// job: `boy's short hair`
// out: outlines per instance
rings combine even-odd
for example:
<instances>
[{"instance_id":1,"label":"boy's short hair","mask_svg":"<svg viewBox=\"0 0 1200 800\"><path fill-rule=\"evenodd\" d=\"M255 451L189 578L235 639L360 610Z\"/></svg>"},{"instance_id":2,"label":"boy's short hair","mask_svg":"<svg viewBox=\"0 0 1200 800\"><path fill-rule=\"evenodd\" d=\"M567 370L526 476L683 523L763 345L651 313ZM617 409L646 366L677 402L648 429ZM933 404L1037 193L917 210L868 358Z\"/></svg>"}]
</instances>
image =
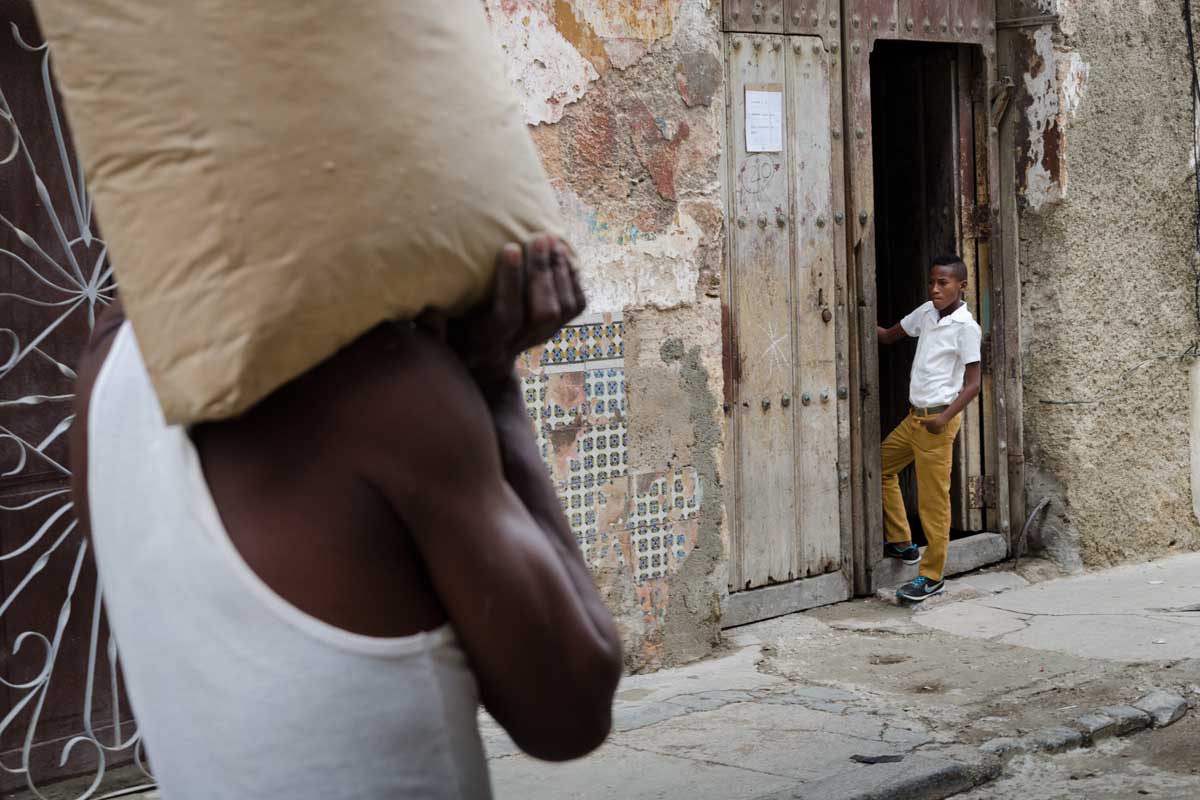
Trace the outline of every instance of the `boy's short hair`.
<instances>
[{"instance_id":1,"label":"boy's short hair","mask_svg":"<svg viewBox=\"0 0 1200 800\"><path fill-rule=\"evenodd\" d=\"M953 254L945 254L935 257L932 262L931 268L942 266L949 266L954 267L955 277L959 280L964 282L968 280L968 272L966 267L960 256Z\"/></svg>"}]
</instances>

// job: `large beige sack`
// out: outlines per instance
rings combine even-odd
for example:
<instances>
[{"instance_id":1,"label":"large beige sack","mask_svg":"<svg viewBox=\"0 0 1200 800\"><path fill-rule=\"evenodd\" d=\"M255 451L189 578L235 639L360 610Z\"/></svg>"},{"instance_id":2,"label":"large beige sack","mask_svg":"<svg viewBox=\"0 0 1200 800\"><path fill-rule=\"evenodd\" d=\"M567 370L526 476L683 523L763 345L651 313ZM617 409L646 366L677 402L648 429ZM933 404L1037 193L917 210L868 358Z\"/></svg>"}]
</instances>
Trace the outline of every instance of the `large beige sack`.
<instances>
[{"instance_id":1,"label":"large beige sack","mask_svg":"<svg viewBox=\"0 0 1200 800\"><path fill-rule=\"evenodd\" d=\"M560 231L557 207L523 121L479 0L42 0L38 7L119 284L165 416L173 424L234 416L385 319L414 315L428 305L458 313L485 296L499 248L539 230Z\"/></svg>"}]
</instances>

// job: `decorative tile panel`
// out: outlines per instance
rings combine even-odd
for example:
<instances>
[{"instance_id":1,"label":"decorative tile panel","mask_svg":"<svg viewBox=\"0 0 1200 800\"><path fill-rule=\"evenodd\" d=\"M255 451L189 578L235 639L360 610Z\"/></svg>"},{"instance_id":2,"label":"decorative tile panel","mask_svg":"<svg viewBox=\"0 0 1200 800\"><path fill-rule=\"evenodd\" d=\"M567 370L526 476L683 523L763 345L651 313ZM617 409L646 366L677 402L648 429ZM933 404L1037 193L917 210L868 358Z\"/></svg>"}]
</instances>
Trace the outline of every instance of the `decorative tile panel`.
<instances>
[{"instance_id":1,"label":"decorative tile panel","mask_svg":"<svg viewBox=\"0 0 1200 800\"><path fill-rule=\"evenodd\" d=\"M589 370L585 373L585 390L588 418L594 422L624 419L626 412L625 369L611 367L610 368Z\"/></svg>"},{"instance_id":2,"label":"decorative tile panel","mask_svg":"<svg viewBox=\"0 0 1200 800\"><path fill-rule=\"evenodd\" d=\"M694 543L694 532L689 541L688 532L694 531L701 498L698 476L694 469L688 468L666 473L650 473L632 477L633 495L630 501L629 525L633 529L631 537L634 579L638 583L665 576L684 559Z\"/></svg>"},{"instance_id":3,"label":"decorative tile panel","mask_svg":"<svg viewBox=\"0 0 1200 800\"><path fill-rule=\"evenodd\" d=\"M600 361L616 361L624 358L623 322L612 315L581 317L576 323L563 328L543 347L537 350L537 364L544 368Z\"/></svg>"},{"instance_id":4,"label":"decorative tile panel","mask_svg":"<svg viewBox=\"0 0 1200 800\"><path fill-rule=\"evenodd\" d=\"M624 422L578 428L574 454L567 459L568 472L565 483L560 486L560 494L573 531L586 559L590 556L599 532L597 522L602 509L601 499L605 497L604 490L619 481L624 481L628 471L627 433ZM613 509L603 509L611 524ZM625 517L622 509L619 517Z\"/></svg>"},{"instance_id":5,"label":"decorative tile panel","mask_svg":"<svg viewBox=\"0 0 1200 800\"><path fill-rule=\"evenodd\" d=\"M634 476L632 480L634 487L629 520L630 527L665 524L671 522L695 518L698 512L701 496L698 476L692 467L667 473L648 473Z\"/></svg>"},{"instance_id":6,"label":"decorative tile panel","mask_svg":"<svg viewBox=\"0 0 1200 800\"><path fill-rule=\"evenodd\" d=\"M698 475L692 467L631 475L629 469L623 330L621 319L608 316L585 318L559 332L547 345L527 352L518 363L530 418L538 438L539 448L555 483L568 522L585 559L596 569L601 562L629 569L638 587L667 576L680 564L695 543L696 519L702 497Z\"/></svg>"}]
</instances>

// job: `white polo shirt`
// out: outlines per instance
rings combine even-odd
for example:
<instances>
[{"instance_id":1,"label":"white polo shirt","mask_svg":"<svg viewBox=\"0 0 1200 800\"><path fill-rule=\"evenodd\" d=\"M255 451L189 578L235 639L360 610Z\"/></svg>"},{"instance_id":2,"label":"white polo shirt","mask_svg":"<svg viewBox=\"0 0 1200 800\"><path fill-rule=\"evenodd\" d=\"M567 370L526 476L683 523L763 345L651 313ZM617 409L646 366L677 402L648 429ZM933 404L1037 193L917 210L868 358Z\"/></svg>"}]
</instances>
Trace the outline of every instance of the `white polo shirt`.
<instances>
[{"instance_id":1,"label":"white polo shirt","mask_svg":"<svg viewBox=\"0 0 1200 800\"><path fill-rule=\"evenodd\" d=\"M965 304L943 319L931 301L925 303L903 319L900 324L908 335L919 339L910 379L910 402L914 407L925 408L951 405L962 389L966 365L981 361L981 330Z\"/></svg>"}]
</instances>

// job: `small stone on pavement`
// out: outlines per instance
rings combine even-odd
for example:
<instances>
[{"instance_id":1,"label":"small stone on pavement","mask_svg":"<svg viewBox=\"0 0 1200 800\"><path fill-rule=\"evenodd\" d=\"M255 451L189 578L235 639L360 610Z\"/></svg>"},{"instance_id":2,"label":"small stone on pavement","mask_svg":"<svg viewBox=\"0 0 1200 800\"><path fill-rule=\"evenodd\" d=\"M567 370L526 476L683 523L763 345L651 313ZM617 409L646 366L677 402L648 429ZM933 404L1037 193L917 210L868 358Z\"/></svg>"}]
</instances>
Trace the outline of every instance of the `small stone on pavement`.
<instances>
[{"instance_id":1,"label":"small stone on pavement","mask_svg":"<svg viewBox=\"0 0 1200 800\"><path fill-rule=\"evenodd\" d=\"M850 757L850 760L858 763L867 764L898 763L904 759L904 754L892 754L870 755L855 754Z\"/></svg>"}]
</instances>

